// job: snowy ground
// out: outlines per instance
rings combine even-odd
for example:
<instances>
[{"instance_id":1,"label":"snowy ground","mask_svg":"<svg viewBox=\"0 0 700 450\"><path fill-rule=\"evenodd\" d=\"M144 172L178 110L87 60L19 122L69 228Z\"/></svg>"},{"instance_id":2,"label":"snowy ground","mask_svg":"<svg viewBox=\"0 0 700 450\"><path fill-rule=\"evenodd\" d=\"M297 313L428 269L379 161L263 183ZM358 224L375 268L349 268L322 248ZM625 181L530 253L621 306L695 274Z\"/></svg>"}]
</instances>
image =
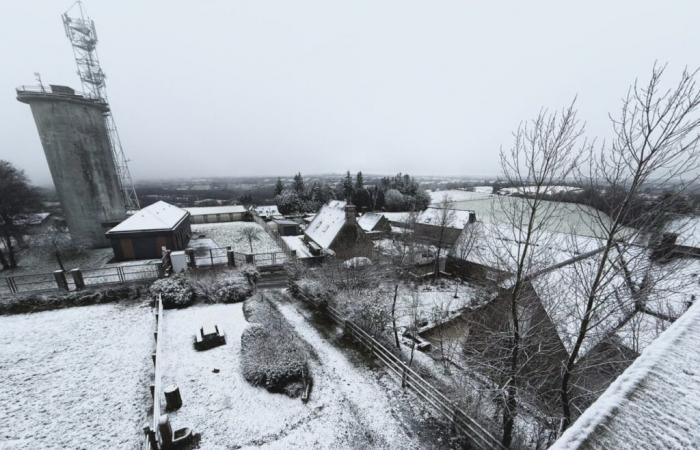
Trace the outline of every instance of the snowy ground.
<instances>
[{"instance_id":1,"label":"snowy ground","mask_svg":"<svg viewBox=\"0 0 700 450\"><path fill-rule=\"evenodd\" d=\"M225 247L230 245L234 251L241 253L251 253L249 242L242 234L242 230L247 227L255 227L259 229L258 240L252 242L253 246L253 253L260 253L279 252L281 251L276 243L265 231L261 226L253 222L226 222L222 223L202 224L192 224L193 237L197 238L201 235L216 242L219 247Z\"/></svg>"},{"instance_id":2,"label":"snowy ground","mask_svg":"<svg viewBox=\"0 0 700 450\"><path fill-rule=\"evenodd\" d=\"M46 247L42 246L30 246L29 248L20 250L17 256L18 267L9 271L4 271L2 276L14 276L28 274L54 272L52 271L61 269L52 251ZM90 249L86 249L78 254L65 254L62 258L64 266L67 270L74 268L98 268L103 267L109 263L114 257L113 250L111 248Z\"/></svg>"},{"instance_id":3,"label":"snowy ground","mask_svg":"<svg viewBox=\"0 0 700 450\"><path fill-rule=\"evenodd\" d=\"M423 320L434 322L442 316L448 316L458 312L469 306L477 305L486 294L482 289L470 284L451 279L440 279L437 285L427 282L418 284L415 289L405 284L399 287L397 306L398 315L402 326L408 326L414 315Z\"/></svg>"},{"instance_id":4,"label":"snowy ground","mask_svg":"<svg viewBox=\"0 0 700 450\"><path fill-rule=\"evenodd\" d=\"M319 358L311 363L314 376L314 387L308 403L279 394L271 394L264 389L251 386L243 379L240 369L240 335L247 325L242 312L242 304L197 306L182 310L166 311L164 325L164 384L171 382L178 384L183 397L183 407L171 416L175 427L188 426L201 434L200 449L256 448L275 449L349 449L353 448L390 449L426 448L415 434L405 426L390 397L377 381L375 372L353 364L340 350L321 336L291 304L279 303L280 309L302 338L312 346ZM190 337L201 324L213 321L226 331L227 345L203 352L194 352ZM211 372L218 367L219 373Z\"/></svg>"},{"instance_id":5,"label":"snowy ground","mask_svg":"<svg viewBox=\"0 0 700 450\"><path fill-rule=\"evenodd\" d=\"M145 302L77 307L60 310L0 317L0 371L2 378L0 385L0 449L60 449L133 448L142 436L142 427L146 420L150 398L148 390L152 369L150 355L153 348L152 310Z\"/></svg>"}]
</instances>

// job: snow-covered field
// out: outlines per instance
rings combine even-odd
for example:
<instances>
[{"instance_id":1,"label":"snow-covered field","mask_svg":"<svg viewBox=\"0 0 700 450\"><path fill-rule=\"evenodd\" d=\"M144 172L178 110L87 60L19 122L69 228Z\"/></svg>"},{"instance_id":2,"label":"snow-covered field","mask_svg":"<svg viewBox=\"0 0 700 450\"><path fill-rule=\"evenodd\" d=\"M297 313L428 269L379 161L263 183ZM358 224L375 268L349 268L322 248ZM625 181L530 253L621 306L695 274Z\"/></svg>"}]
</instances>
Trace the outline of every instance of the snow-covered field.
<instances>
[{"instance_id":1,"label":"snow-covered field","mask_svg":"<svg viewBox=\"0 0 700 450\"><path fill-rule=\"evenodd\" d=\"M0 449L95 449L99 448L122 449L134 448L141 438L150 400L149 386L152 368L150 356L153 348L152 310L146 303L132 303L89 306L18 315L0 316L0 340L2 347L0 354Z\"/></svg>"},{"instance_id":2,"label":"snow-covered field","mask_svg":"<svg viewBox=\"0 0 700 450\"><path fill-rule=\"evenodd\" d=\"M226 222L222 223L202 224L192 224L193 237L197 238L201 235L216 242L219 247L231 246L234 251L240 253L251 253L249 242L243 235L243 230L247 227L255 227L259 230L258 239L252 242L253 248L253 253L262 253L279 252L281 251L276 243L265 231L261 226L253 222Z\"/></svg>"},{"instance_id":3,"label":"snow-covered field","mask_svg":"<svg viewBox=\"0 0 700 450\"><path fill-rule=\"evenodd\" d=\"M251 386L243 379L240 368L240 336L247 324L243 316L242 304L196 306L187 309L166 311L164 324L163 359L164 384L177 383L183 396L183 407L171 415L174 427L187 426L201 434L200 449L252 448L279 449L352 449L357 448L380 449L401 449L422 448L414 434L408 432L391 405L387 394L377 383L371 371L354 365L341 351L322 337L290 303L282 303L280 309L302 338L311 344L319 359L312 362L314 385L310 401L305 404L299 399L292 399L282 394L271 394L264 389ZM226 333L227 345L203 352L195 352L190 338L200 325L208 322L217 323Z\"/></svg>"}]
</instances>

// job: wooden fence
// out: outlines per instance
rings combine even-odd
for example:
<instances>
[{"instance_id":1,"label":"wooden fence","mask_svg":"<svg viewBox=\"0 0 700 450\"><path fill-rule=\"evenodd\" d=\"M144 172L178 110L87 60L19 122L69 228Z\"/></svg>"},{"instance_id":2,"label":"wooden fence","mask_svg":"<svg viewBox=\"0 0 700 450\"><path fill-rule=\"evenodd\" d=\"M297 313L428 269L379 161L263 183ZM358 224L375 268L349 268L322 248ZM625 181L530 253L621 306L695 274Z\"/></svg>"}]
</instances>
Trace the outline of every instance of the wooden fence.
<instances>
[{"instance_id":1,"label":"wooden fence","mask_svg":"<svg viewBox=\"0 0 700 450\"><path fill-rule=\"evenodd\" d=\"M161 368L162 352L161 348L163 323L164 318L162 300L160 294L156 300L155 309L155 328L154 332L155 346L155 351L152 356L154 367L154 375L153 384L149 386L152 395L153 403L153 408L152 419L149 425L144 428L144 436L140 448L143 450L158 450L158 425L162 409L161 404L161 398L163 394L162 387L162 377Z\"/></svg>"},{"instance_id":2,"label":"wooden fence","mask_svg":"<svg viewBox=\"0 0 700 450\"><path fill-rule=\"evenodd\" d=\"M497 438L466 413L454 402L449 399L440 391L412 369L403 361L365 331L350 320L346 320L334 307L329 305L323 308L334 322L343 327L347 335L357 342L386 367L391 375L405 388L411 389L414 393L452 424L454 430L461 433L474 445L478 448L491 449L505 449ZM301 299L311 304L314 308L318 308L317 303L301 294L297 294Z\"/></svg>"}]
</instances>

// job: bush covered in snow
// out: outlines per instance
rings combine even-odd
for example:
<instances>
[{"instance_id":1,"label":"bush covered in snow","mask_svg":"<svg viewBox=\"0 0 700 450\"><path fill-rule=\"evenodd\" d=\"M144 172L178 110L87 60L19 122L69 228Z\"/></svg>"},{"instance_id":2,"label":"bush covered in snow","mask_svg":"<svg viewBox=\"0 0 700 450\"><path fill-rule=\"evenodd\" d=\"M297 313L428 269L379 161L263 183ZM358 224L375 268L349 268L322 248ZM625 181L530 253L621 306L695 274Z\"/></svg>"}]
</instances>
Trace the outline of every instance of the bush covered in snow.
<instances>
[{"instance_id":1,"label":"bush covered in snow","mask_svg":"<svg viewBox=\"0 0 700 450\"><path fill-rule=\"evenodd\" d=\"M246 265L242 266L240 270L242 274L251 285L257 283L260 278L260 274L257 269L254 265Z\"/></svg>"},{"instance_id":2,"label":"bush covered in snow","mask_svg":"<svg viewBox=\"0 0 700 450\"><path fill-rule=\"evenodd\" d=\"M250 324L243 333L241 337L241 356L243 375L245 379L253 385L265 387L269 392L284 393L292 397L298 397L303 392L305 385L311 381L308 364L309 354L305 342L301 340L274 305L260 296L257 296L244 302L244 313Z\"/></svg>"},{"instance_id":3,"label":"bush covered in snow","mask_svg":"<svg viewBox=\"0 0 700 450\"><path fill-rule=\"evenodd\" d=\"M387 331L391 322L391 316L389 298L385 293L374 290L369 290L359 293L342 293L336 297L333 303L335 307L339 309L342 315L353 322L374 337L380 339L385 339L385 331Z\"/></svg>"},{"instance_id":4,"label":"bush covered in snow","mask_svg":"<svg viewBox=\"0 0 700 450\"><path fill-rule=\"evenodd\" d=\"M96 288L89 288L84 290L65 293L60 293L13 295L0 297L0 314L13 314L42 311L77 306L107 303L139 298L143 287L137 284Z\"/></svg>"},{"instance_id":5,"label":"bush covered in snow","mask_svg":"<svg viewBox=\"0 0 700 450\"><path fill-rule=\"evenodd\" d=\"M213 295L213 300L217 302L226 303L234 303L243 301L252 295L253 291L252 287L246 276L242 273L238 272L234 272L214 284Z\"/></svg>"},{"instance_id":6,"label":"bush covered in snow","mask_svg":"<svg viewBox=\"0 0 700 450\"><path fill-rule=\"evenodd\" d=\"M195 297L195 293L189 281L185 277L178 275L157 280L151 285L150 292L152 296L162 295L163 308L180 308L190 306L194 301Z\"/></svg>"}]
</instances>

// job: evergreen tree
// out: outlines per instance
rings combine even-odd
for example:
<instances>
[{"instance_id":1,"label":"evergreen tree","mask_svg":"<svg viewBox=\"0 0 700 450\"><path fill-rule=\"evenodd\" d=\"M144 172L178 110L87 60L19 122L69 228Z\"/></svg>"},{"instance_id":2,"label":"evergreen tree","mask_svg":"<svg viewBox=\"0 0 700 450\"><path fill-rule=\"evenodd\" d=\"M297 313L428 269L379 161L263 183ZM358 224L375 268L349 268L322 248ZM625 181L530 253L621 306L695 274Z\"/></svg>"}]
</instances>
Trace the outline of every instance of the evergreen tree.
<instances>
[{"instance_id":1,"label":"evergreen tree","mask_svg":"<svg viewBox=\"0 0 700 450\"><path fill-rule=\"evenodd\" d=\"M353 181L351 175L349 171L347 171L346 176L343 182L343 192L345 200L349 202L353 200L352 199L354 191Z\"/></svg>"},{"instance_id":2,"label":"evergreen tree","mask_svg":"<svg viewBox=\"0 0 700 450\"><path fill-rule=\"evenodd\" d=\"M283 191L284 189L284 185L281 179L281 178L278 177L275 188L275 196L280 195Z\"/></svg>"},{"instance_id":3,"label":"evergreen tree","mask_svg":"<svg viewBox=\"0 0 700 450\"><path fill-rule=\"evenodd\" d=\"M297 194L301 196L303 195L305 190L304 181L303 177L299 171L294 177L293 186L294 190Z\"/></svg>"},{"instance_id":4,"label":"evergreen tree","mask_svg":"<svg viewBox=\"0 0 700 450\"><path fill-rule=\"evenodd\" d=\"M364 186L363 175L361 171L358 171L356 177L355 188L356 190L360 190L364 188Z\"/></svg>"}]
</instances>

